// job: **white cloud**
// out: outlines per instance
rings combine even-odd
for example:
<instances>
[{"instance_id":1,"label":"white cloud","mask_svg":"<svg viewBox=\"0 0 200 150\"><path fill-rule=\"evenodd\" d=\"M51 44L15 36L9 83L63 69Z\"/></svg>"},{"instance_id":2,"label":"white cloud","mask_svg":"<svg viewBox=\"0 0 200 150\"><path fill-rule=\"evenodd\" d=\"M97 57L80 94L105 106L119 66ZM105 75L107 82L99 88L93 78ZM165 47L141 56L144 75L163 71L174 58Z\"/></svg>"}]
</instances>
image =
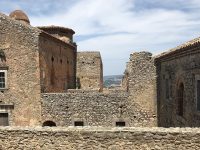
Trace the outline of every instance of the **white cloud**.
<instances>
[{"instance_id":1,"label":"white cloud","mask_svg":"<svg viewBox=\"0 0 200 150\"><path fill-rule=\"evenodd\" d=\"M41 16L41 18L32 18L32 24L35 25L41 24L41 22L46 25L51 24L66 25L74 29L77 33L77 35L83 35L97 33L105 33L114 31L118 29L117 25L118 23L120 27L121 25L121 21L123 22L127 17L126 10L130 8L130 3L134 1L132 0L128 0L126 4L124 0L108 0L110 1L102 0L94 0L96 1L88 0L82 0L84 1L79 1L79 3L77 3L69 9L65 11L62 12L62 14L56 14L50 17L46 18L46 16Z\"/></svg>"},{"instance_id":2,"label":"white cloud","mask_svg":"<svg viewBox=\"0 0 200 150\"><path fill-rule=\"evenodd\" d=\"M105 75L112 74L119 74L123 73L125 65L131 52L133 51L148 50L157 54L166 49L173 47L192 38L197 37L200 33L200 8L200 0L192 0L188 1L184 0L167 0L163 1L157 0L140 0L140 5L137 0L77 0L75 1L71 0L69 8L68 3L62 1L63 6L58 11L59 4L56 9L48 8L53 11L50 13L42 13L38 16L29 14L32 25L36 26L47 25L57 25L69 27L76 31L76 36L81 36L100 35L102 36L90 36L94 38L87 38L77 42L79 50L100 50L104 61L104 71ZM16 6L21 7L20 3L16 3ZM38 11L42 11L39 6ZM47 7L45 7L46 11Z\"/></svg>"}]
</instances>

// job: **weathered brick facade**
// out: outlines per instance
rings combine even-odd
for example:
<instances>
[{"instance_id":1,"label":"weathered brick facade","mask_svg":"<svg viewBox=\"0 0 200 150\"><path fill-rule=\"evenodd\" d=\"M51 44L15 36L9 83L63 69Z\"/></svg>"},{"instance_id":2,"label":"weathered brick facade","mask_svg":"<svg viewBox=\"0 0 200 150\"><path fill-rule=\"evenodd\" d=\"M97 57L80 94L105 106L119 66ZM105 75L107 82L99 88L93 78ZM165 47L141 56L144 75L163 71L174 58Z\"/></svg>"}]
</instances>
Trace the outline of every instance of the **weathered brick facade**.
<instances>
[{"instance_id":1,"label":"weathered brick facade","mask_svg":"<svg viewBox=\"0 0 200 150\"><path fill-rule=\"evenodd\" d=\"M75 45L67 44L64 42L53 37L48 35L49 34L42 33L39 39L39 44L40 48L39 53L40 60L41 78L41 88L42 92L63 92L68 90L66 89L72 89L76 88L76 47Z\"/></svg>"},{"instance_id":2,"label":"weathered brick facade","mask_svg":"<svg viewBox=\"0 0 200 150\"><path fill-rule=\"evenodd\" d=\"M40 44L40 58L41 80L42 92L66 92L68 88L69 89L73 89L76 88L76 58L77 54L76 45L73 41L73 34L75 33L72 29L56 26L48 26L44 27L37 27L44 31L41 35L39 40ZM51 36L47 35L49 34L53 36Z\"/></svg>"}]
</instances>

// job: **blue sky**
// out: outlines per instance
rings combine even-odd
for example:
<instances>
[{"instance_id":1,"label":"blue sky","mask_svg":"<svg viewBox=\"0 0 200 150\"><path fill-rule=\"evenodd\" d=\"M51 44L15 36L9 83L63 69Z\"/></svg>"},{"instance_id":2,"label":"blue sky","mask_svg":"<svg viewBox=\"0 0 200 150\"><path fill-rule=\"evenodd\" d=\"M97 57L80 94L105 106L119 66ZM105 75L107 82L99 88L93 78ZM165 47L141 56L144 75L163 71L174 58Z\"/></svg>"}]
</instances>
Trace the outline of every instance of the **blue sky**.
<instances>
[{"instance_id":1,"label":"blue sky","mask_svg":"<svg viewBox=\"0 0 200 150\"><path fill-rule=\"evenodd\" d=\"M101 52L104 68L104 75L110 75L121 74L124 72L126 63L129 59L130 53L138 51L150 51L155 55L181 44L196 37L199 37L200 33L200 0L119 0L44 0L0 0L0 12L7 14L16 9L21 9L26 12L33 26L52 25L57 25L71 28L76 31L75 40L77 43L79 51L87 51L89 50L94 51L96 50Z\"/></svg>"}]
</instances>

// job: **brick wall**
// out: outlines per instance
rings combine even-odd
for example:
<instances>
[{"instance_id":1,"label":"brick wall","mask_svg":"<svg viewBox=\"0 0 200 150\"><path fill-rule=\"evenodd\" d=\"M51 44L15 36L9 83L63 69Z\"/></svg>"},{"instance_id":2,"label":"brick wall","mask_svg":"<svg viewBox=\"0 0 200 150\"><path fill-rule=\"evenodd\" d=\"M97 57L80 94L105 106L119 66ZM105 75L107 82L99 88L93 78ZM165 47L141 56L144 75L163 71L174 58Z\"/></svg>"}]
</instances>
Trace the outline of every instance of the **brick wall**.
<instances>
[{"instance_id":1,"label":"brick wall","mask_svg":"<svg viewBox=\"0 0 200 150\"><path fill-rule=\"evenodd\" d=\"M66 43L60 41L56 39L45 34L42 34L39 39L40 45L39 43L40 49L40 65L41 75L40 73L41 78L42 92L63 92L67 90L68 89L72 89L76 88L76 46L72 46Z\"/></svg>"}]
</instances>

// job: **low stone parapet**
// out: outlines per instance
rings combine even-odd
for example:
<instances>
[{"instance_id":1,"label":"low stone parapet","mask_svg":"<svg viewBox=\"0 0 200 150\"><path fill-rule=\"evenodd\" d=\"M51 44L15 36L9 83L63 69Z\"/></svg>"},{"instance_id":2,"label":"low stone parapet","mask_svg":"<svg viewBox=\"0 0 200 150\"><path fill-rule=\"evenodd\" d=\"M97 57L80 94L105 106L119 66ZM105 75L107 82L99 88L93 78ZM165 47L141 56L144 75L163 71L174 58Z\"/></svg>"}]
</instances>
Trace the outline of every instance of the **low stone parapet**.
<instances>
[{"instance_id":1,"label":"low stone parapet","mask_svg":"<svg viewBox=\"0 0 200 150\"><path fill-rule=\"evenodd\" d=\"M15 149L44 149L53 150L57 149L70 150L84 149L107 150L135 150L158 149L165 150L169 149L182 150L191 150L200 149L200 144L199 140L200 136L200 128L115 128L83 127L79 128L75 127L61 128L63 127L47 128L37 127L33 128L29 127L0 127L0 150Z\"/></svg>"}]
</instances>

